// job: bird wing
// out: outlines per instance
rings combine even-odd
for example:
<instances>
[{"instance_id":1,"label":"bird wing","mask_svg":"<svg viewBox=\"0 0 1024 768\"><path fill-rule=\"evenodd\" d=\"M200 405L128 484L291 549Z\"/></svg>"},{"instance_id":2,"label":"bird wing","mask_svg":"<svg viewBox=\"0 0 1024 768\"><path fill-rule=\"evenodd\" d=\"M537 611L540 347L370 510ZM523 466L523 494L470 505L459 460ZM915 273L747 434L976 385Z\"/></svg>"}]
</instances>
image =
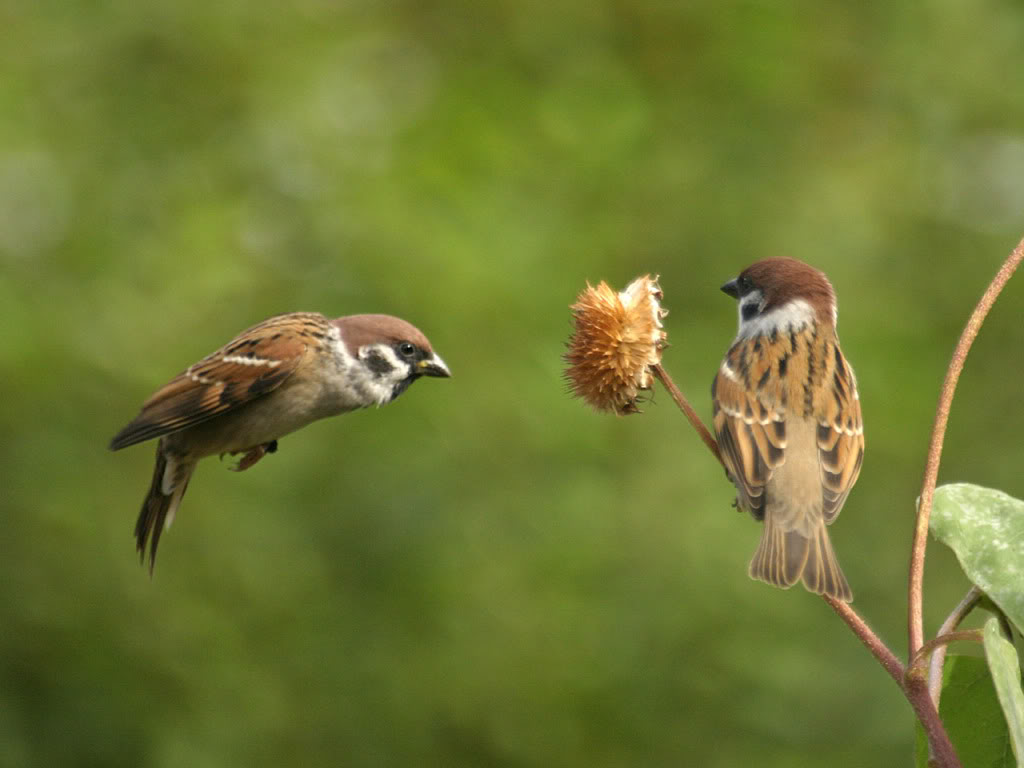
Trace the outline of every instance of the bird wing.
<instances>
[{"instance_id":1,"label":"bird wing","mask_svg":"<svg viewBox=\"0 0 1024 768\"><path fill-rule=\"evenodd\" d=\"M244 331L225 346L191 366L152 395L143 405L140 414L111 440L110 449L115 450L189 427L241 406L276 389L295 372L317 334L326 333L329 327L326 318L315 313L291 313L273 317Z\"/></svg>"},{"instance_id":2,"label":"bird wing","mask_svg":"<svg viewBox=\"0 0 1024 768\"><path fill-rule=\"evenodd\" d=\"M723 460L730 478L736 486L741 506L759 520L764 518L764 489L774 469L782 464L785 458L786 438L785 410L764 390L749 391L737 373L725 362L719 370L712 387L713 422Z\"/></svg>"},{"instance_id":3,"label":"bird wing","mask_svg":"<svg viewBox=\"0 0 1024 768\"><path fill-rule=\"evenodd\" d=\"M833 386L821 402L815 404L815 415L818 421L817 438L822 476L823 504L823 515L826 523L831 523L838 515L850 490L858 478L864 456L864 436L860 402L857 392L855 375L836 344L834 348L835 366L833 376Z\"/></svg>"}]
</instances>

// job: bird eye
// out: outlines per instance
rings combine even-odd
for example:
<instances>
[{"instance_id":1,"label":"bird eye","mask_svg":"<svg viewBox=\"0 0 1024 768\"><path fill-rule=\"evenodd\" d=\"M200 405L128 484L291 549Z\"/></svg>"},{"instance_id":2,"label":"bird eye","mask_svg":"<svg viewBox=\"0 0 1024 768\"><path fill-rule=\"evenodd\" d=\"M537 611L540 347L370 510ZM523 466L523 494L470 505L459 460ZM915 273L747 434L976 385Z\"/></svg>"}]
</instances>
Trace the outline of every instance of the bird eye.
<instances>
[{"instance_id":1,"label":"bird eye","mask_svg":"<svg viewBox=\"0 0 1024 768\"><path fill-rule=\"evenodd\" d=\"M403 357L410 358L414 356L417 348L410 342L401 342L398 346L398 351Z\"/></svg>"},{"instance_id":2,"label":"bird eye","mask_svg":"<svg viewBox=\"0 0 1024 768\"><path fill-rule=\"evenodd\" d=\"M742 295L750 291L753 287L751 279L748 276L744 275L739 277L737 282L740 294Z\"/></svg>"}]
</instances>

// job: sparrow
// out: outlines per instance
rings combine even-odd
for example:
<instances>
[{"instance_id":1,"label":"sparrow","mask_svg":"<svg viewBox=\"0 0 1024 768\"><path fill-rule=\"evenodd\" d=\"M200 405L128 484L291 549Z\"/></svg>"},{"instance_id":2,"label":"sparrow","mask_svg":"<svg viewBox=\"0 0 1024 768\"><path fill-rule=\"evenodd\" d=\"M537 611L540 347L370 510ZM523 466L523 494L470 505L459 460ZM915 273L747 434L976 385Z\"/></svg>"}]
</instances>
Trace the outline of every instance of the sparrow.
<instances>
[{"instance_id":1,"label":"sparrow","mask_svg":"<svg viewBox=\"0 0 1024 768\"><path fill-rule=\"evenodd\" d=\"M864 453L864 434L855 374L842 353L836 331L837 307L834 289L822 272L795 259L775 258L756 262L720 288L738 301L738 333L720 365L712 385L714 427L727 473L737 490L736 505L764 523L761 539L748 569L751 577L786 589L801 580L809 591L849 602L853 595L835 556L826 527L835 520L860 472Z\"/></svg>"},{"instance_id":2,"label":"sparrow","mask_svg":"<svg viewBox=\"0 0 1024 768\"><path fill-rule=\"evenodd\" d=\"M135 528L137 550L143 563L148 539L151 574L161 533L170 527L199 460L212 455L243 454L234 470L244 471L278 448L278 439L317 420L358 409L389 404L421 376L450 377L450 371L420 330L398 317L379 314L351 315L331 320L319 313L296 312L274 316L243 331L222 347L186 369L146 399L138 416L112 438L109 448L114 451L159 437L152 483L143 503Z\"/></svg>"}]
</instances>

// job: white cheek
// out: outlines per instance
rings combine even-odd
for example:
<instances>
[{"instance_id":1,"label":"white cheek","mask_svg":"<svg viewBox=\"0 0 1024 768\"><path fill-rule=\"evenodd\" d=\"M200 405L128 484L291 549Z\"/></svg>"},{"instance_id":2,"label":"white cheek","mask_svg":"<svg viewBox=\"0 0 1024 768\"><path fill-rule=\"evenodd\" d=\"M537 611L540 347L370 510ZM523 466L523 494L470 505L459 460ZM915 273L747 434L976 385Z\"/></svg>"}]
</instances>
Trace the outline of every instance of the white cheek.
<instances>
[{"instance_id":1,"label":"white cheek","mask_svg":"<svg viewBox=\"0 0 1024 768\"><path fill-rule=\"evenodd\" d=\"M390 346L381 344L365 345L359 349L358 357L374 374L376 378L388 381L397 381L405 378L408 372L408 364L401 360L396 353ZM383 358L390 369L373 371L373 366L368 362L373 358Z\"/></svg>"},{"instance_id":2,"label":"white cheek","mask_svg":"<svg viewBox=\"0 0 1024 768\"><path fill-rule=\"evenodd\" d=\"M351 354L339 335L332 334L334 369L319 382L322 389L320 402L324 415L331 415L360 408L387 403L393 390L393 384L385 378L374 376L364 362L370 350L366 346L357 351L355 355Z\"/></svg>"},{"instance_id":3,"label":"white cheek","mask_svg":"<svg viewBox=\"0 0 1024 768\"><path fill-rule=\"evenodd\" d=\"M334 363L339 372L346 374L351 371L356 364L356 359L350 354L346 345L340 336L340 333L336 327L332 327L329 334Z\"/></svg>"},{"instance_id":4,"label":"white cheek","mask_svg":"<svg viewBox=\"0 0 1024 768\"><path fill-rule=\"evenodd\" d=\"M741 311L740 327L737 338L750 337L769 334L774 331L781 331L798 330L812 323L815 318L815 311L808 302L802 299L796 299L766 313L758 315L748 320L743 320Z\"/></svg>"},{"instance_id":5,"label":"white cheek","mask_svg":"<svg viewBox=\"0 0 1024 768\"><path fill-rule=\"evenodd\" d=\"M383 344L373 344L360 348L358 355L364 366L365 377L362 386L372 404L379 406L387 404L393 399L395 386L408 377L410 372L409 364L400 358L391 346ZM372 364L367 362L373 357L381 358L390 366L388 370L374 370Z\"/></svg>"}]
</instances>

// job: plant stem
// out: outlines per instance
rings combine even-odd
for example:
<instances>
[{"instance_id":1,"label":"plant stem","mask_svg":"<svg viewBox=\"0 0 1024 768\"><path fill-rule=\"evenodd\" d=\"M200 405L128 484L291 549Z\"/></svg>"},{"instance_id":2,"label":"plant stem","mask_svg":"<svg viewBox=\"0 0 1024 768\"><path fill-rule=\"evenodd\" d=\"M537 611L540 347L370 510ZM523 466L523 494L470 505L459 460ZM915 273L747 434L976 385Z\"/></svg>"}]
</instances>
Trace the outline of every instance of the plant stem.
<instances>
[{"instance_id":1,"label":"plant stem","mask_svg":"<svg viewBox=\"0 0 1024 768\"><path fill-rule=\"evenodd\" d=\"M942 768L960 768L961 764L928 693L928 689L919 681L910 677L902 663L868 626L849 604L824 595L825 600L883 666L903 692L926 732L931 753Z\"/></svg>"},{"instance_id":2,"label":"plant stem","mask_svg":"<svg viewBox=\"0 0 1024 768\"><path fill-rule=\"evenodd\" d=\"M850 628L900 687L903 688L905 669L902 663L847 602L838 600L827 595L822 595L823 599Z\"/></svg>"},{"instance_id":3,"label":"plant stem","mask_svg":"<svg viewBox=\"0 0 1024 768\"><path fill-rule=\"evenodd\" d=\"M923 645L918 651L908 668L907 675L915 677L925 677L924 670L929 658L934 651L947 646L955 642L983 642L983 635L982 630L961 630L940 634Z\"/></svg>"},{"instance_id":4,"label":"plant stem","mask_svg":"<svg viewBox=\"0 0 1024 768\"><path fill-rule=\"evenodd\" d=\"M938 636L943 636L953 632L970 612L980 601L983 593L976 585L972 587L939 629ZM929 692L937 711L939 707L942 687L942 672L948 646L943 645L935 649L931 659L928 679L929 683Z\"/></svg>"},{"instance_id":5,"label":"plant stem","mask_svg":"<svg viewBox=\"0 0 1024 768\"><path fill-rule=\"evenodd\" d=\"M1024 257L1024 239L1007 258L974 309L955 349L942 386L934 423L919 502L911 552L908 594L908 626L909 658L913 658L924 642L922 606L924 564L930 515L941 457L943 442L954 393L968 353L988 313L1001 291Z\"/></svg>"},{"instance_id":6,"label":"plant stem","mask_svg":"<svg viewBox=\"0 0 1024 768\"><path fill-rule=\"evenodd\" d=\"M926 733L930 754L934 758L929 760L929 766L934 763L943 768L963 768L930 696L926 682L923 678L908 678L902 686L906 696Z\"/></svg>"},{"instance_id":7,"label":"plant stem","mask_svg":"<svg viewBox=\"0 0 1024 768\"><path fill-rule=\"evenodd\" d=\"M716 439L705 426L686 398L676 385L668 373L661 364L652 366L652 371L665 387L671 397L689 421L718 462L724 466Z\"/></svg>"}]
</instances>

